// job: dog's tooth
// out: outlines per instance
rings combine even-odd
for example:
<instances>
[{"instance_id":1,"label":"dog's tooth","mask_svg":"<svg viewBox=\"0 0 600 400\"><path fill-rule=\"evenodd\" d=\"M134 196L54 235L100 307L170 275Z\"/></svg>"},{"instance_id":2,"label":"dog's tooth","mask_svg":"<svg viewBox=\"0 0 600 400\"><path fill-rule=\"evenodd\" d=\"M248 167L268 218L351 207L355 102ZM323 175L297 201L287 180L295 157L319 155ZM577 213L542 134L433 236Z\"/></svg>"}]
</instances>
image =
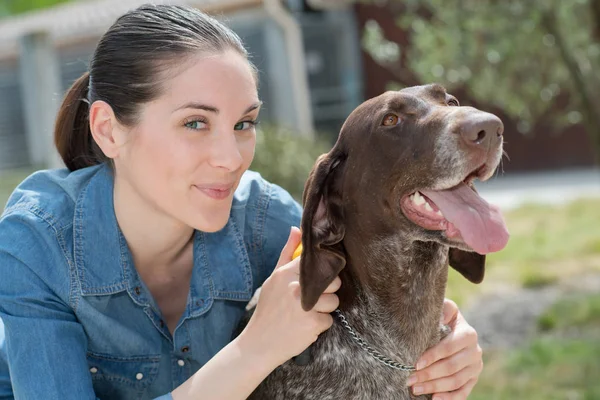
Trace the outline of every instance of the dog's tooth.
<instances>
[{"instance_id":1,"label":"dog's tooth","mask_svg":"<svg viewBox=\"0 0 600 400\"><path fill-rule=\"evenodd\" d=\"M414 194L413 202L417 205L421 205L426 202L424 198L422 197L418 191Z\"/></svg>"},{"instance_id":2,"label":"dog's tooth","mask_svg":"<svg viewBox=\"0 0 600 400\"><path fill-rule=\"evenodd\" d=\"M441 211L442 210L437 210L436 213L438 215L442 217L443 217L443 215Z\"/></svg>"},{"instance_id":3,"label":"dog's tooth","mask_svg":"<svg viewBox=\"0 0 600 400\"><path fill-rule=\"evenodd\" d=\"M433 212L433 210L429 203L427 202L425 202L425 209L428 211Z\"/></svg>"}]
</instances>

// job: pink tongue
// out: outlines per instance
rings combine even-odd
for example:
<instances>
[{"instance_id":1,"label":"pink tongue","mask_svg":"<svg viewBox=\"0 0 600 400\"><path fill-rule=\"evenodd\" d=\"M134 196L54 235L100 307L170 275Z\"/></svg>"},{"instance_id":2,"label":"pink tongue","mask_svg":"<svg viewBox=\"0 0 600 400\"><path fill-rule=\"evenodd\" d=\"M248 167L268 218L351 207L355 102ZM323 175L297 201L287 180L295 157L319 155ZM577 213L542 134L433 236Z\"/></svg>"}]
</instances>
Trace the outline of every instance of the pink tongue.
<instances>
[{"instance_id":1,"label":"pink tongue","mask_svg":"<svg viewBox=\"0 0 600 400\"><path fill-rule=\"evenodd\" d=\"M466 184L462 183L453 188L440 191L422 191L422 193L432 200L438 207L447 219L459 232L466 244L479 254L485 254L503 249L508 242L509 234L502 215L498 207L488 203Z\"/></svg>"}]
</instances>

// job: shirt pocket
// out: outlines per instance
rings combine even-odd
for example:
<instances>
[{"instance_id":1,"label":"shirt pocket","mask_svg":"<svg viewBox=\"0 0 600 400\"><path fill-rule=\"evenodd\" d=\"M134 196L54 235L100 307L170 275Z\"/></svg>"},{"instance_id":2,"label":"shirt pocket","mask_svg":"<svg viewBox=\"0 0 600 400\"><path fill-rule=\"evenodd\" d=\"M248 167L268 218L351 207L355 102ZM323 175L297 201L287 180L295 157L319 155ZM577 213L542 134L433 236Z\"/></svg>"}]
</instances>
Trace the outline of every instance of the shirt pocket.
<instances>
[{"instance_id":1,"label":"shirt pocket","mask_svg":"<svg viewBox=\"0 0 600 400\"><path fill-rule=\"evenodd\" d=\"M110 355L87 352L87 359L96 397L102 400L109 399L142 399L147 397L146 394L157 376L159 369L160 356L145 356L119 357Z\"/></svg>"}]
</instances>

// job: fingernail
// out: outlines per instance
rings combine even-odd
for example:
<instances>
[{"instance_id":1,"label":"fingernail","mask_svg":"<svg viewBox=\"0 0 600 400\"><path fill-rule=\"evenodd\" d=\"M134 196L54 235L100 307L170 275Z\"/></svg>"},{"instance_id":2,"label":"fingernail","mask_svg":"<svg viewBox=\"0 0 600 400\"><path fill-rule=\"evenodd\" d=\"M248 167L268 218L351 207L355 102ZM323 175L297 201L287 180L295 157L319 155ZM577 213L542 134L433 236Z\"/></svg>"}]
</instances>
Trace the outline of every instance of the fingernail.
<instances>
[{"instance_id":1,"label":"fingernail","mask_svg":"<svg viewBox=\"0 0 600 400\"><path fill-rule=\"evenodd\" d=\"M416 375L412 375L408 378L407 382L407 386L411 386L415 384L418 380Z\"/></svg>"},{"instance_id":2,"label":"fingernail","mask_svg":"<svg viewBox=\"0 0 600 400\"><path fill-rule=\"evenodd\" d=\"M437 396L437 395L433 397L432 400L443 400L441 396Z\"/></svg>"},{"instance_id":3,"label":"fingernail","mask_svg":"<svg viewBox=\"0 0 600 400\"><path fill-rule=\"evenodd\" d=\"M416 394L421 394L423 391L423 386L419 385L413 387L413 393Z\"/></svg>"},{"instance_id":4,"label":"fingernail","mask_svg":"<svg viewBox=\"0 0 600 400\"><path fill-rule=\"evenodd\" d=\"M425 368L426 364L426 361L425 360L421 360L417 363L416 368L417 370L421 370L421 369Z\"/></svg>"}]
</instances>

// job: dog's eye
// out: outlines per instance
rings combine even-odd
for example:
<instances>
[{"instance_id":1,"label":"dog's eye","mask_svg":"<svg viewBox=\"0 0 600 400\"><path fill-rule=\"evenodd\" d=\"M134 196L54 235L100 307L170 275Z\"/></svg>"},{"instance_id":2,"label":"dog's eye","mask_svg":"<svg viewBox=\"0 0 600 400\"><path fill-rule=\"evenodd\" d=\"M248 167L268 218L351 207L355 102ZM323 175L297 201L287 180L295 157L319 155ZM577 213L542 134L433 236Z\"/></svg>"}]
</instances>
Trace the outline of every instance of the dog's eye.
<instances>
[{"instance_id":1,"label":"dog's eye","mask_svg":"<svg viewBox=\"0 0 600 400\"><path fill-rule=\"evenodd\" d=\"M453 99L451 99L447 102L448 106L460 106L460 105L457 99L451 98Z\"/></svg>"},{"instance_id":2,"label":"dog's eye","mask_svg":"<svg viewBox=\"0 0 600 400\"><path fill-rule=\"evenodd\" d=\"M387 126L393 126L397 125L400 121L399 117L397 115L390 113L385 115L383 121L382 120L382 125Z\"/></svg>"}]
</instances>

